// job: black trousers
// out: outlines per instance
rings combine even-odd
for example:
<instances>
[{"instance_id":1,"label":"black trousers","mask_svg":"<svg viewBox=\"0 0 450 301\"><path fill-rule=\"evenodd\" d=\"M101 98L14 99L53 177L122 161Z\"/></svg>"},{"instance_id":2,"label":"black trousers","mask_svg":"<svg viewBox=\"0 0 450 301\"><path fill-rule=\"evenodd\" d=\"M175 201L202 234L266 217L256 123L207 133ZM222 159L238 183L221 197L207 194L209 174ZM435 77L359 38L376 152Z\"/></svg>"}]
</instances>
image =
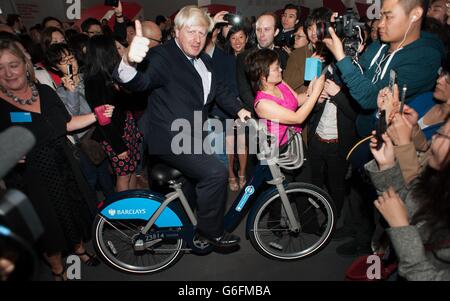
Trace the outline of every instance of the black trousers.
<instances>
[{"instance_id":1,"label":"black trousers","mask_svg":"<svg viewBox=\"0 0 450 301\"><path fill-rule=\"evenodd\" d=\"M343 207L346 191L346 183L345 178L348 165L345 157L343 157L340 153L339 143L327 143L320 141L315 134L311 139L309 147L311 168L312 172L312 183L321 188L326 187L335 204L338 217L340 216Z\"/></svg>"},{"instance_id":2,"label":"black trousers","mask_svg":"<svg viewBox=\"0 0 450 301\"><path fill-rule=\"evenodd\" d=\"M182 154L180 155L158 155L157 157L168 165L182 172L189 182L183 191L191 191L196 193L187 193L188 200L192 202L191 198L195 195L196 197L198 228L202 233L211 237L218 237L222 235L224 231L224 217L227 194L228 171L222 162L218 159L216 155L208 155L204 154L198 155L190 155Z\"/></svg>"}]
</instances>

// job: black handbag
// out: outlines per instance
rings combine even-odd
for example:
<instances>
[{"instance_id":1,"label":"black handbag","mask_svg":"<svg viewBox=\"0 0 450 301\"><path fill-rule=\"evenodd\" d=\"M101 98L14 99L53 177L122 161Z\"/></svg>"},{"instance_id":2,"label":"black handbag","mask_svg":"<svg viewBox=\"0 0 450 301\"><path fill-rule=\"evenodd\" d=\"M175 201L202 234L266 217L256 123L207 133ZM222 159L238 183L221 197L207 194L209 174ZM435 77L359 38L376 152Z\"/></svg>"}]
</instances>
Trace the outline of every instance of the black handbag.
<instances>
[{"instance_id":1,"label":"black handbag","mask_svg":"<svg viewBox=\"0 0 450 301\"><path fill-rule=\"evenodd\" d=\"M87 133L81 138L79 144L82 151L87 155L90 160L94 165L98 165L103 162L106 158L107 156L101 144L91 138L93 133L96 127L92 127L94 128L89 129Z\"/></svg>"}]
</instances>

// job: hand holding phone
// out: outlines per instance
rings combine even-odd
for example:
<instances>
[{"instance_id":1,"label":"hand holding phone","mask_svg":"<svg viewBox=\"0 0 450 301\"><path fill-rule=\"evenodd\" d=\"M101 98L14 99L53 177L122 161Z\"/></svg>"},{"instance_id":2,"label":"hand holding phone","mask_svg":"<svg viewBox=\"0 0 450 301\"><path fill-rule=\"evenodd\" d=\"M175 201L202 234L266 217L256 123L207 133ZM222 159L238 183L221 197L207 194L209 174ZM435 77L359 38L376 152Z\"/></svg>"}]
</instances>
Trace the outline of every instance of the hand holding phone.
<instances>
[{"instance_id":1,"label":"hand holding phone","mask_svg":"<svg viewBox=\"0 0 450 301\"><path fill-rule=\"evenodd\" d=\"M401 100L400 107L400 111L399 109L400 114L403 114L405 102L407 90L407 86L405 83L402 89Z\"/></svg>"},{"instance_id":2,"label":"hand holding phone","mask_svg":"<svg viewBox=\"0 0 450 301\"><path fill-rule=\"evenodd\" d=\"M67 75L71 80L73 76L73 68L72 64L68 64L67 67Z\"/></svg>"},{"instance_id":3,"label":"hand holding phone","mask_svg":"<svg viewBox=\"0 0 450 301\"><path fill-rule=\"evenodd\" d=\"M392 94L393 96L394 94L394 88L396 83L397 85L397 74L395 70L391 69L390 74L389 87Z\"/></svg>"},{"instance_id":4,"label":"hand holding phone","mask_svg":"<svg viewBox=\"0 0 450 301\"><path fill-rule=\"evenodd\" d=\"M107 6L117 7L118 5L119 0L105 0L104 4Z\"/></svg>"},{"instance_id":5,"label":"hand holding phone","mask_svg":"<svg viewBox=\"0 0 450 301\"><path fill-rule=\"evenodd\" d=\"M380 150L384 142L382 136L387 130L386 115L386 111L384 110L383 109L380 113L379 119L377 120L375 129L376 133L375 136L377 140L377 145L376 149L379 150Z\"/></svg>"}]
</instances>

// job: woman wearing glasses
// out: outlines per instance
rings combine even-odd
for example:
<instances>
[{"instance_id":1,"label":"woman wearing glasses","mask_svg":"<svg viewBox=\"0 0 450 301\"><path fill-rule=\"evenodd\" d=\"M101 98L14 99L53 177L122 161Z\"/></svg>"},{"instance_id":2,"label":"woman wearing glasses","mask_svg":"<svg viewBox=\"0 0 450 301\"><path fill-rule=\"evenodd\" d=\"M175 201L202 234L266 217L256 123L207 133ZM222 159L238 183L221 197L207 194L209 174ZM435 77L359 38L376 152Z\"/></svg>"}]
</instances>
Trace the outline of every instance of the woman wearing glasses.
<instances>
[{"instance_id":1,"label":"woman wearing glasses","mask_svg":"<svg viewBox=\"0 0 450 301\"><path fill-rule=\"evenodd\" d=\"M448 58L447 62L440 68L434 92L427 93L409 103L409 106L413 108L419 115L419 119L418 123L420 128L424 133L427 139L430 140L436 131L438 129L442 126L445 120L450 113L450 79L449 75L450 69L450 63Z\"/></svg>"},{"instance_id":2,"label":"woman wearing glasses","mask_svg":"<svg viewBox=\"0 0 450 301\"><path fill-rule=\"evenodd\" d=\"M305 63L306 59L312 56L313 54L308 46L309 42L308 38L304 30L304 26L299 26L295 32L294 36L295 38L294 50L290 53L286 69L283 75L286 82L291 87L298 93L306 91L306 87L304 85L304 81Z\"/></svg>"},{"instance_id":3,"label":"woman wearing glasses","mask_svg":"<svg viewBox=\"0 0 450 301\"><path fill-rule=\"evenodd\" d=\"M91 113L92 109L86 101L84 77L80 70L77 59L74 54L67 45L63 44L51 45L46 54L46 59L50 66L62 74L62 84L55 90L61 99L69 113L73 116ZM97 182L106 197L114 192L114 185L109 170L109 164L108 160L94 159L90 159L88 154L80 151L78 155L81 169L89 185L93 191L96 191ZM72 143L79 144L85 135L88 134L88 130L72 135ZM97 141L99 135L92 135ZM102 162L95 162L97 160Z\"/></svg>"}]
</instances>

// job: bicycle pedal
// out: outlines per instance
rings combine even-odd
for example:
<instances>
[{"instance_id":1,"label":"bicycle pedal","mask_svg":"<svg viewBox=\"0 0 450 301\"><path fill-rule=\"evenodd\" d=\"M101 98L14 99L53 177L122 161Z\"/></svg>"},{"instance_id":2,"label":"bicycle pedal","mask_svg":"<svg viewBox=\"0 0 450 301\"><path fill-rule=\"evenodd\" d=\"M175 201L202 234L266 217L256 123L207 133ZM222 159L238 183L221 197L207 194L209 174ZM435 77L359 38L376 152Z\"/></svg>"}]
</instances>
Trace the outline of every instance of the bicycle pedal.
<instances>
[{"instance_id":1,"label":"bicycle pedal","mask_svg":"<svg viewBox=\"0 0 450 301\"><path fill-rule=\"evenodd\" d=\"M283 246L282 246L279 244L274 242L270 242L269 245L270 246L275 249L282 251L283 250Z\"/></svg>"},{"instance_id":2,"label":"bicycle pedal","mask_svg":"<svg viewBox=\"0 0 450 301\"><path fill-rule=\"evenodd\" d=\"M107 244L109 248L113 254L113 255L117 255L118 254L117 250L111 241L107 241Z\"/></svg>"},{"instance_id":3,"label":"bicycle pedal","mask_svg":"<svg viewBox=\"0 0 450 301\"><path fill-rule=\"evenodd\" d=\"M194 246L199 249L202 250L206 249L210 247L210 245L206 240L202 240L197 238L194 238L193 241Z\"/></svg>"}]
</instances>

